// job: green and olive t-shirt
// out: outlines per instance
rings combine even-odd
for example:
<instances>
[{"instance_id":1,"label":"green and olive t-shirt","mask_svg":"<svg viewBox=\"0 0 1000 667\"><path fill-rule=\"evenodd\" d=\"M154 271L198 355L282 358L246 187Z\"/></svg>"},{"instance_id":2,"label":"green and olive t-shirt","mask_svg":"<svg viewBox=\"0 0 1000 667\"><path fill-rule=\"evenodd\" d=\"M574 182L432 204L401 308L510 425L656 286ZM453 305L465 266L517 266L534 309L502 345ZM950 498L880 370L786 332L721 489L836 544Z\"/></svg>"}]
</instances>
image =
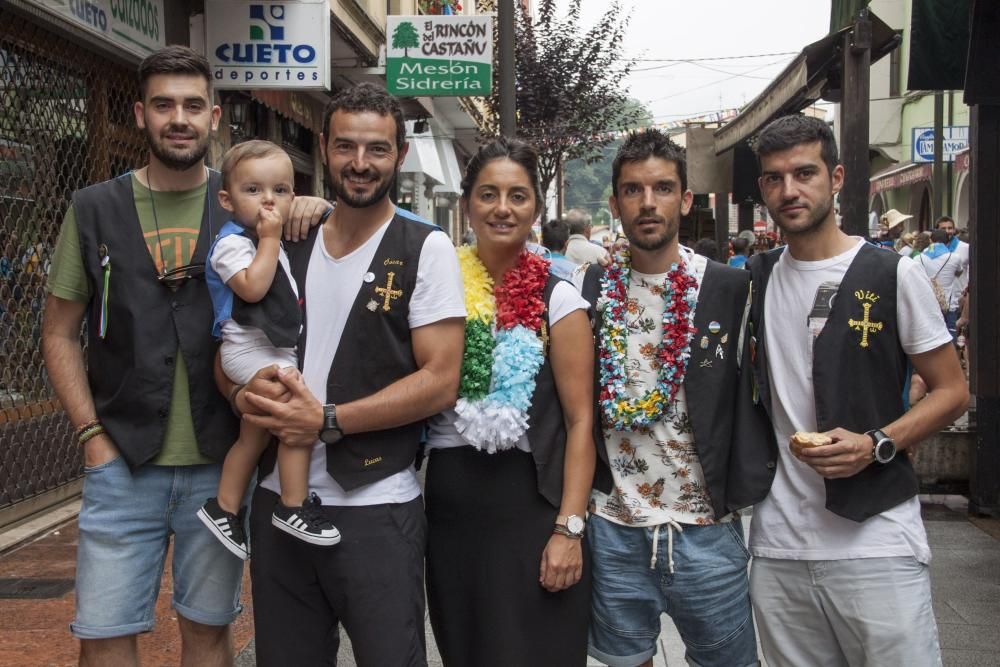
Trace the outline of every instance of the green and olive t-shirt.
<instances>
[{"instance_id":1,"label":"green and olive t-shirt","mask_svg":"<svg viewBox=\"0 0 1000 667\"><path fill-rule=\"evenodd\" d=\"M188 264L196 247L205 204L207 182L192 190L171 192L157 191L152 197L150 190L139 182L133 173L132 184L138 216L147 247L151 256L150 271L162 272ZM152 464L173 466L202 464L212 462L199 452L191 410L187 368L180 349L177 349L171 405L161 450ZM55 250L48 282L48 291L58 298L87 304L94 294L86 276L74 211L71 205L66 213Z\"/></svg>"}]
</instances>

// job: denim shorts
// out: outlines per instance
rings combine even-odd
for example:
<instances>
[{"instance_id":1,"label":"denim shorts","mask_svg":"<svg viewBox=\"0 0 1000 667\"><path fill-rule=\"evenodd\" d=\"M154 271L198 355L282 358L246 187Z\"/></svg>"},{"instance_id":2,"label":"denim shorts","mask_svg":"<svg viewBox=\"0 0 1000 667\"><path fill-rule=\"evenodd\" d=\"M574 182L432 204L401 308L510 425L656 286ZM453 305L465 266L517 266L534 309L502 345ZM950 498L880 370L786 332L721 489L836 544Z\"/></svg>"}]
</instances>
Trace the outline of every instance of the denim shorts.
<instances>
[{"instance_id":1,"label":"denim shorts","mask_svg":"<svg viewBox=\"0 0 1000 667\"><path fill-rule=\"evenodd\" d=\"M132 472L121 457L101 465L86 469L79 525L76 580L76 616L69 629L79 639L98 639L132 635L153 629L154 612L171 535L173 535L173 608L186 619L200 624L219 626L231 623L242 610L239 603L243 561L230 553L197 518L196 513L206 499L216 495L221 465L169 466L144 465Z\"/></svg>"},{"instance_id":2,"label":"denim shorts","mask_svg":"<svg viewBox=\"0 0 1000 667\"><path fill-rule=\"evenodd\" d=\"M632 667L649 659L656 653L657 639L661 631L660 617L664 612L671 617L685 645L688 664L701 667L742 667L758 664L755 635L750 602L747 569L749 558L739 520L707 526L685 525L681 532L663 525L654 541L654 528L620 526L599 516L590 516L587 533L592 554L593 572L592 612L588 650L590 655L612 667Z\"/></svg>"}]
</instances>

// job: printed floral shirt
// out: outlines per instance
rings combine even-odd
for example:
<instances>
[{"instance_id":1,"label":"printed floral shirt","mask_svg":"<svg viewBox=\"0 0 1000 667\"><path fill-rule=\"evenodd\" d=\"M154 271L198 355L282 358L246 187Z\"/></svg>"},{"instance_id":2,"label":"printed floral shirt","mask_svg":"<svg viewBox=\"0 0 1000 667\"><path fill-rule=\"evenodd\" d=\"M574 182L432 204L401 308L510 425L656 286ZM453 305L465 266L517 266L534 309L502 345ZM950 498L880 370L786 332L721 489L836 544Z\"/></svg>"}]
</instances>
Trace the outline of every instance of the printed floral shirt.
<instances>
[{"instance_id":1,"label":"printed floral shirt","mask_svg":"<svg viewBox=\"0 0 1000 667\"><path fill-rule=\"evenodd\" d=\"M632 431L603 430L614 483L611 494L592 492L590 511L616 523L633 526L655 526L671 520L681 524L710 524L715 522L710 499L693 439L693 428L687 413L685 392L682 385L661 419L652 428ZM632 270L630 279L627 324L628 330L627 391L636 398L655 385L659 368L656 351L661 339L666 274L642 274ZM682 255L688 269L700 286L707 260L682 248Z\"/></svg>"}]
</instances>

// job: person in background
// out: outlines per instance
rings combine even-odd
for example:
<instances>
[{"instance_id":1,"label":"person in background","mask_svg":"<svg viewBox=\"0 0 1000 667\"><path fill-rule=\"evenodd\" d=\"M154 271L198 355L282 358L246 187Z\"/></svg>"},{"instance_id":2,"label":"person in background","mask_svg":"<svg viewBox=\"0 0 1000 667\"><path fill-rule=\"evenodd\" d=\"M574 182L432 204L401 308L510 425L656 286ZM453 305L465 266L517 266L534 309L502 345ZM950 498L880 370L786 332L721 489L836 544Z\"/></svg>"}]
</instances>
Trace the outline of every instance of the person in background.
<instances>
[{"instance_id":1,"label":"person in background","mask_svg":"<svg viewBox=\"0 0 1000 667\"><path fill-rule=\"evenodd\" d=\"M550 263L550 271L559 278L570 279L577 265L567 259L564 254L569 236L569 225L562 220L552 220L542 225L542 244L547 251L544 256Z\"/></svg>"},{"instance_id":2,"label":"person in background","mask_svg":"<svg viewBox=\"0 0 1000 667\"><path fill-rule=\"evenodd\" d=\"M945 229L940 227L931 232L931 244L917 258L929 278L936 292L940 291L943 295L941 306L947 327L952 336L953 341L957 341L957 322L960 312L960 300L966 286L968 262L967 247L962 248L957 239L950 239Z\"/></svg>"},{"instance_id":3,"label":"person in background","mask_svg":"<svg viewBox=\"0 0 1000 667\"><path fill-rule=\"evenodd\" d=\"M914 253L914 245L919 232L913 231L908 231L901 234L899 241L898 254L905 257L912 257Z\"/></svg>"},{"instance_id":4,"label":"person in background","mask_svg":"<svg viewBox=\"0 0 1000 667\"><path fill-rule=\"evenodd\" d=\"M733 256L728 259L728 265L735 268L743 268L749 256L751 249L747 239L742 236L737 236L732 240Z\"/></svg>"},{"instance_id":5,"label":"person in background","mask_svg":"<svg viewBox=\"0 0 1000 667\"><path fill-rule=\"evenodd\" d=\"M707 237L698 240L695 244L693 249L696 254L703 256L713 261L719 261L718 256L718 246L714 239L708 238Z\"/></svg>"},{"instance_id":6,"label":"person in background","mask_svg":"<svg viewBox=\"0 0 1000 667\"><path fill-rule=\"evenodd\" d=\"M566 213L565 220L569 226L570 235L568 240L565 254L568 260L577 265L588 263L607 263L608 252L599 245L590 242L591 225L591 215L581 209L571 209Z\"/></svg>"}]
</instances>

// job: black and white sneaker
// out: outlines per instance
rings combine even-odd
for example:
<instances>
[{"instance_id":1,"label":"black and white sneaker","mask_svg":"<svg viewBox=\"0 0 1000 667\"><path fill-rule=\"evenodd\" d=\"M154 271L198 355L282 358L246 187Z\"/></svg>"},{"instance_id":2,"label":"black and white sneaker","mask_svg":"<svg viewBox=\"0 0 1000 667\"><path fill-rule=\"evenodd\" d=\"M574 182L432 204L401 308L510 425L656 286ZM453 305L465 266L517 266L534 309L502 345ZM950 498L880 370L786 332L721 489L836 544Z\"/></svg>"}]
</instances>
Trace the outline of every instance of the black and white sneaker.
<instances>
[{"instance_id":1,"label":"black and white sneaker","mask_svg":"<svg viewBox=\"0 0 1000 667\"><path fill-rule=\"evenodd\" d=\"M311 493L306 499L301 507L287 507L279 501L272 516L272 524L279 529L303 541L320 546L333 546L340 542L341 536L337 528L323 515L319 498L315 493Z\"/></svg>"},{"instance_id":2,"label":"black and white sneaker","mask_svg":"<svg viewBox=\"0 0 1000 667\"><path fill-rule=\"evenodd\" d=\"M232 553L243 560L247 560L249 556L249 548L247 538L244 529L245 507L240 509L239 513L235 515L222 509L214 497L207 500L197 514L204 525L209 528L219 541Z\"/></svg>"}]
</instances>

